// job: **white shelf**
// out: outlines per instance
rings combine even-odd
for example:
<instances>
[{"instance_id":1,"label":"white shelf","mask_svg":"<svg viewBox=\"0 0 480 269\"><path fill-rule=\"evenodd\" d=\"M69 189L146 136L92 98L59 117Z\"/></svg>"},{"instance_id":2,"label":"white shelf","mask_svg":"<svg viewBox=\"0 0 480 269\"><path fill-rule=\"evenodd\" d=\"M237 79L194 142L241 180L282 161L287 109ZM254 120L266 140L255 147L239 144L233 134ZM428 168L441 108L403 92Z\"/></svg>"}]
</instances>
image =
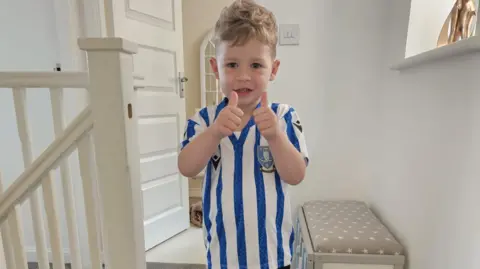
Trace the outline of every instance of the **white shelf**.
<instances>
[{"instance_id":1,"label":"white shelf","mask_svg":"<svg viewBox=\"0 0 480 269\"><path fill-rule=\"evenodd\" d=\"M454 57L467 54L480 52L480 36L474 36L467 39L456 42L452 44L430 50L407 58L391 66L391 70L397 70L399 71L418 66L435 61Z\"/></svg>"}]
</instances>

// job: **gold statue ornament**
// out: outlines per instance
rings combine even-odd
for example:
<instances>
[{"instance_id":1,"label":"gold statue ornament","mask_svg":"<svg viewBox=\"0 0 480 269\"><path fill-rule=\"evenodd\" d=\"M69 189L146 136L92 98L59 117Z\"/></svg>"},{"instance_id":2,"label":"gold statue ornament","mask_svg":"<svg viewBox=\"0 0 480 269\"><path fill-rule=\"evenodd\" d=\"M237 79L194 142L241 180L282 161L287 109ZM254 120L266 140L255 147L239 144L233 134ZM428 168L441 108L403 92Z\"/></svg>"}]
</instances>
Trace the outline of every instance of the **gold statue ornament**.
<instances>
[{"instance_id":1,"label":"gold statue ornament","mask_svg":"<svg viewBox=\"0 0 480 269\"><path fill-rule=\"evenodd\" d=\"M460 40L470 38L473 34L473 29L472 25L473 19L477 16L476 12L476 8L474 0L456 0L454 5L444 23L439 36L437 43L437 47L439 47L453 43Z\"/></svg>"}]
</instances>

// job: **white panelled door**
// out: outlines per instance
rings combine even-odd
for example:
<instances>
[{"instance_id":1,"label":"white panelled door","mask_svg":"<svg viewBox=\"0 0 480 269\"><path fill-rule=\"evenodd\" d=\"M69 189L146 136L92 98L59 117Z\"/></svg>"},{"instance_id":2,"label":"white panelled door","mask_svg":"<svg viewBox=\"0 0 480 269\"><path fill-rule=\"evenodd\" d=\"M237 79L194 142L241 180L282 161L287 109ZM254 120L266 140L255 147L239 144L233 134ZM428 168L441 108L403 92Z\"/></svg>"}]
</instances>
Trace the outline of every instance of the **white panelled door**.
<instances>
[{"instance_id":1,"label":"white panelled door","mask_svg":"<svg viewBox=\"0 0 480 269\"><path fill-rule=\"evenodd\" d=\"M184 68L183 61L182 14L182 0L110 0L105 3L107 30L109 36L122 37L139 44L138 53L134 55L134 73L145 78L141 81L135 82L136 85L140 84L145 87L137 89L138 102L136 110L139 117L139 147L141 156L140 163L144 208L145 244L146 251L189 227L188 180L179 174L177 166L177 158L180 142L182 138L185 119L185 102L183 98L183 88L180 81Z\"/></svg>"}]
</instances>

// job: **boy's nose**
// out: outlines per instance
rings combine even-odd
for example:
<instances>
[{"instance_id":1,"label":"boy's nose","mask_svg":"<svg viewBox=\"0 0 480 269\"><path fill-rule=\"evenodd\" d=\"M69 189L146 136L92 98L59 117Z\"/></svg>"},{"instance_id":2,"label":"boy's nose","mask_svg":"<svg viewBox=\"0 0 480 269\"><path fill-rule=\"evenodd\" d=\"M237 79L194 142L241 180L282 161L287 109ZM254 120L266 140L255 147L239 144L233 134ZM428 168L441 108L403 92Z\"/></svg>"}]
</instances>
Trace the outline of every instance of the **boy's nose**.
<instances>
[{"instance_id":1,"label":"boy's nose","mask_svg":"<svg viewBox=\"0 0 480 269\"><path fill-rule=\"evenodd\" d=\"M241 70L237 75L237 80L246 81L244 80L249 80L251 79L250 74L246 71Z\"/></svg>"}]
</instances>

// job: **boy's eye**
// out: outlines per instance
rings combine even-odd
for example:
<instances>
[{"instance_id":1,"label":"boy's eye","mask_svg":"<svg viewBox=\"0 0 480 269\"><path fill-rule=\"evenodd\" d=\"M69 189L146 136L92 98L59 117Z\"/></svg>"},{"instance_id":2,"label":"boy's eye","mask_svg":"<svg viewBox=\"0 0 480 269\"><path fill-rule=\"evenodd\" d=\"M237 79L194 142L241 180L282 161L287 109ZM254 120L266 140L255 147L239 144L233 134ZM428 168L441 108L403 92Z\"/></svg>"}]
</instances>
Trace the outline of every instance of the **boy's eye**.
<instances>
[{"instance_id":1,"label":"boy's eye","mask_svg":"<svg viewBox=\"0 0 480 269\"><path fill-rule=\"evenodd\" d=\"M235 68L239 65L238 64L233 62L231 63L227 63L226 66L230 68Z\"/></svg>"},{"instance_id":2,"label":"boy's eye","mask_svg":"<svg viewBox=\"0 0 480 269\"><path fill-rule=\"evenodd\" d=\"M254 68L260 68L263 66L259 63L253 63L252 66Z\"/></svg>"}]
</instances>

